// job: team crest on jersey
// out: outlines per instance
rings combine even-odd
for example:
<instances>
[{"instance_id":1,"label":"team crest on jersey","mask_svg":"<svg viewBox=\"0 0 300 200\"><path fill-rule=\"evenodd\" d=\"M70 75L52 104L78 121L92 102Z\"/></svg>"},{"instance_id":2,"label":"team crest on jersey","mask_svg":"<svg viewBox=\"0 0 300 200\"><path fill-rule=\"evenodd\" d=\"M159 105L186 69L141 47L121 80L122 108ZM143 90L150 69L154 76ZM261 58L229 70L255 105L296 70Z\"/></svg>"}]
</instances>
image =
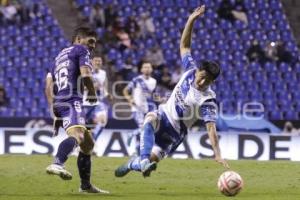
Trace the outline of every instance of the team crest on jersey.
<instances>
[{"instance_id":1,"label":"team crest on jersey","mask_svg":"<svg viewBox=\"0 0 300 200\"><path fill-rule=\"evenodd\" d=\"M70 123L70 119L68 118L64 118L63 121L63 127L66 128L68 127Z\"/></svg>"}]
</instances>

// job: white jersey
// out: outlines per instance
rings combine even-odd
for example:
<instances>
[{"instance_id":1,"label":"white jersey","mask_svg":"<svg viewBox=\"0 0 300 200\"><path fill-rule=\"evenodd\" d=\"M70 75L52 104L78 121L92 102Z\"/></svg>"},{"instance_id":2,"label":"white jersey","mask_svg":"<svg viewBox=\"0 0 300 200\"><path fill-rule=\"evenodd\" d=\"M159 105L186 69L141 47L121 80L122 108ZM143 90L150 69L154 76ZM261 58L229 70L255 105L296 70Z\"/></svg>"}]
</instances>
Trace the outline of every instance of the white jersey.
<instances>
[{"instance_id":1,"label":"white jersey","mask_svg":"<svg viewBox=\"0 0 300 200\"><path fill-rule=\"evenodd\" d=\"M106 80L106 73L105 71L100 69L100 70L97 71L97 73L93 73L93 77L94 85L97 87L95 88L98 95L98 100L97 102L92 104L87 101L86 102L87 94L87 90L84 91L83 100L83 105L99 105L99 98L101 101L104 97L106 92L105 84Z\"/></svg>"},{"instance_id":2,"label":"white jersey","mask_svg":"<svg viewBox=\"0 0 300 200\"><path fill-rule=\"evenodd\" d=\"M147 79L142 75L140 75L136 77L127 85L128 89L132 94L135 105L133 106L132 107L132 112L140 111L141 112L146 113L153 110L155 106L154 103L153 96L157 83L156 79L150 77Z\"/></svg>"},{"instance_id":3,"label":"white jersey","mask_svg":"<svg viewBox=\"0 0 300 200\"><path fill-rule=\"evenodd\" d=\"M183 64L188 70L184 73L172 92L172 93L167 102L161 105L160 109L165 112L165 114L175 130L179 132L182 128L187 129L191 127L197 120L201 119L207 122L216 120L216 105L215 101L216 95L214 91L210 87L205 91L199 91L194 87L195 77L196 68L193 60L190 54L183 57Z\"/></svg>"}]
</instances>

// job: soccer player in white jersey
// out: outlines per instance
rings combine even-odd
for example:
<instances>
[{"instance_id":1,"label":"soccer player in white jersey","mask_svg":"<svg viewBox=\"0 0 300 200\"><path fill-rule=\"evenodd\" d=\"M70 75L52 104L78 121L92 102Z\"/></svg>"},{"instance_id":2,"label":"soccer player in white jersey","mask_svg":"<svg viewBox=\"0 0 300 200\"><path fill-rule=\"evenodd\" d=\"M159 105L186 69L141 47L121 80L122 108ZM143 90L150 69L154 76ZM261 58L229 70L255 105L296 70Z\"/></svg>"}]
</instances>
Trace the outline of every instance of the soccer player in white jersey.
<instances>
[{"instance_id":1,"label":"soccer player in white jersey","mask_svg":"<svg viewBox=\"0 0 300 200\"><path fill-rule=\"evenodd\" d=\"M93 70L94 70L93 74L94 86L96 90L98 98L98 101L95 103L91 103L87 101L86 102L87 95L87 91L84 92L83 103L83 104L85 111L86 116L86 120L88 124L92 124L92 126L96 125L95 126L92 132L94 140L96 141L102 132L107 123L108 115L108 109L106 104L103 100L107 97L110 96L107 89L107 79L106 72L102 69L103 63L102 58L99 56L94 56L92 60Z\"/></svg>"},{"instance_id":2,"label":"soccer player in white jersey","mask_svg":"<svg viewBox=\"0 0 300 200\"><path fill-rule=\"evenodd\" d=\"M180 51L182 62L185 72L175 87L167 102L159 107L158 111L154 112L150 112L146 115L142 135L141 133L140 156L132 158L126 163L122 165L115 170L115 176L122 177L132 170L137 171L141 171L144 177L150 176L151 171L155 170L159 161L167 155L172 153L181 143L185 137L189 128L200 118L206 123L207 130L214 153L215 160L226 168L230 168L228 164L221 156L215 124L216 118L216 95L210 86L218 76L220 72L219 65L213 62L207 61L200 66L196 65L191 55L191 40L193 24L197 18L203 15L205 11L205 6L200 6L189 16L183 32L180 43Z\"/></svg>"},{"instance_id":3,"label":"soccer player in white jersey","mask_svg":"<svg viewBox=\"0 0 300 200\"><path fill-rule=\"evenodd\" d=\"M144 120L144 118L147 113L156 109L156 105L154 97L154 93L157 85L157 81L151 75L153 70L151 63L147 62L142 62L140 70L141 74L134 78L128 84L123 90L123 94L131 106L131 110L135 121L138 127L138 129L133 132L129 137L129 145L133 136L136 136L136 153L139 154L139 139Z\"/></svg>"}]
</instances>

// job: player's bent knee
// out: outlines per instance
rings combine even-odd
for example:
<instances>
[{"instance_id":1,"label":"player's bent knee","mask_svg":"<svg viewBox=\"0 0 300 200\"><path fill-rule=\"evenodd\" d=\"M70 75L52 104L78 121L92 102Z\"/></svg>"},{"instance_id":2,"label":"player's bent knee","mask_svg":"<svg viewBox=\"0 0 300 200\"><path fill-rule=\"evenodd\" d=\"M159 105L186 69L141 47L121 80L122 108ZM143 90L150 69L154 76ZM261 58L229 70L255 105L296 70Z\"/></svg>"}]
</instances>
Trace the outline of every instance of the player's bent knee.
<instances>
[{"instance_id":1,"label":"player's bent knee","mask_svg":"<svg viewBox=\"0 0 300 200\"><path fill-rule=\"evenodd\" d=\"M85 142L81 144L80 147L81 151L85 154L90 155L92 152L94 147L94 143L85 143Z\"/></svg>"},{"instance_id":2,"label":"player's bent knee","mask_svg":"<svg viewBox=\"0 0 300 200\"><path fill-rule=\"evenodd\" d=\"M85 154L91 154L93 150L95 143L92 136L90 131L86 130L84 135L84 139L81 145L80 144L81 151Z\"/></svg>"},{"instance_id":3,"label":"player's bent knee","mask_svg":"<svg viewBox=\"0 0 300 200\"><path fill-rule=\"evenodd\" d=\"M72 128L71 126L71 128L67 130L67 132L68 136L73 137L76 139L79 145L83 143L84 137L84 133L86 129L80 127L76 127Z\"/></svg>"},{"instance_id":4,"label":"player's bent knee","mask_svg":"<svg viewBox=\"0 0 300 200\"><path fill-rule=\"evenodd\" d=\"M149 112L145 117L144 124L143 124L145 127L145 124L150 123L152 126L154 130L156 130L159 124L158 117L157 113L155 112Z\"/></svg>"},{"instance_id":5,"label":"player's bent knee","mask_svg":"<svg viewBox=\"0 0 300 200\"><path fill-rule=\"evenodd\" d=\"M165 153L161 148L157 146L153 146L150 160L153 161L159 162L160 161L165 157Z\"/></svg>"}]
</instances>

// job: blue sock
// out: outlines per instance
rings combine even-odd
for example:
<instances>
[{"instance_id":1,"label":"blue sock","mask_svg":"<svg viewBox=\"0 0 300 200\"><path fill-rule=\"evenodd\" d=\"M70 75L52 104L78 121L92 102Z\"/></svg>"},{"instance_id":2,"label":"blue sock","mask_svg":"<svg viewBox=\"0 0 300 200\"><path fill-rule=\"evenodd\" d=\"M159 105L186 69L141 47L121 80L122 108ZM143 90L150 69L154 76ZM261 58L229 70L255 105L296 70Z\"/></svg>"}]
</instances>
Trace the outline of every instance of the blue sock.
<instances>
[{"instance_id":1,"label":"blue sock","mask_svg":"<svg viewBox=\"0 0 300 200\"><path fill-rule=\"evenodd\" d=\"M63 140L60 144L58 148L57 154L56 154L54 163L56 164L63 165L66 161L67 160L69 155L77 145L77 140L73 137L68 137L67 139Z\"/></svg>"},{"instance_id":2,"label":"blue sock","mask_svg":"<svg viewBox=\"0 0 300 200\"><path fill-rule=\"evenodd\" d=\"M148 159L150 158L151 151L154 144L154 130L151 124L149 122L144 125L144 129L141 133L140 142L140 148L141 160Z\"/></svg>"},{"instance_id":3,"label":"blue sock","mask_svg":"<svg viewBox=\"0 0 300 200\"><path fill-rule=\"evenodd\" d=\"M97 124L93 131L93 137L95 141L96 141L101 134L104 128L102 125L103 124Z\"/></svg>"},{"instance_id":4,"label":"blue sock","mask_svg":"<svg viewBox=\"0 0 300 200\"><path fill-rule=\"evenodd\" d=\"M128 163L128 168L135 171L141 171L140 161L140 157L138 156L136 157Z\"/></svg>"}]
</instances>

